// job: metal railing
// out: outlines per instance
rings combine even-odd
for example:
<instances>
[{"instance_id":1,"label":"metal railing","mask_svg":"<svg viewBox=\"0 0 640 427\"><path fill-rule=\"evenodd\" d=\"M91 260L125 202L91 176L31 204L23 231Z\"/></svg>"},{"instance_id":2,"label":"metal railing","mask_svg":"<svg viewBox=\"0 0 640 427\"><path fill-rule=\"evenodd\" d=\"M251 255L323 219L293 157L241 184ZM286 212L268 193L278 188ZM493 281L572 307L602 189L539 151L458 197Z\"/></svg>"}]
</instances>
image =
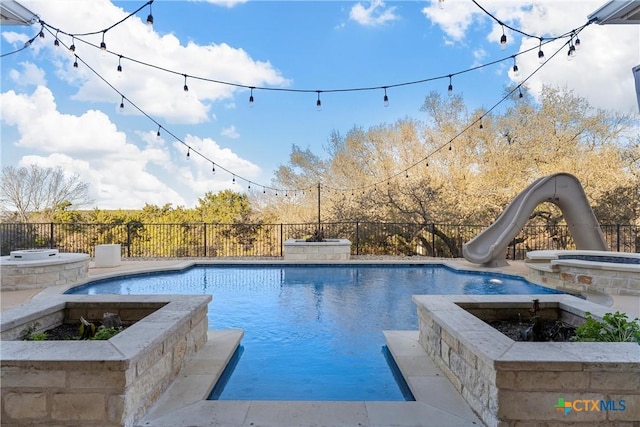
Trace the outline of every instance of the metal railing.
<instances>
[{"instance_id":1,"label":"metal railing","mask_svg":"<svg viewBox=\"0 0 640 427\"><path fill-rule=\"evenodd\" d=\"M56 248L63 252L89 253L93 257L95 244L120 244L124 258L211 257L283 257L283 244L288 239L299 239L309 237L318 227L318 223L290 224L217 224L211 223L147 224L131 222L111 224L81 223L0 223L0 246L2 255L8 255L11 250L42 248ZM345 238L352 242L352 255L367 255L424 256L454 258L462 256L462 245L482 231L486 226L475 225L397 223L355 222L322 223L321 227L325 238ZM527 251L551 249L575 249L574 243L566 225L552 226L526 226L510 244L507 251L507 259L524 259ZM640 227L633 225L600 225L610 250L625 252L640 252Z\"/></svg>"}]
</instances>

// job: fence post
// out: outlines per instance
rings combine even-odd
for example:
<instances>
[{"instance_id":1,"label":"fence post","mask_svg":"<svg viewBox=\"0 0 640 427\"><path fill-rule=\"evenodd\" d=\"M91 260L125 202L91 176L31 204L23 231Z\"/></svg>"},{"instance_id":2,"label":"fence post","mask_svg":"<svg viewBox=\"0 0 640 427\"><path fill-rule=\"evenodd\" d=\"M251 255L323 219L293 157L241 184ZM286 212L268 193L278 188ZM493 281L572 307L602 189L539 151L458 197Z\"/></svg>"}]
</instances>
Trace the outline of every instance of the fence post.
<instances>
[{"instance_id":1,"label":"fence post","mask_svg":"<svg viewBox=\"0 0 640 427\"><path fill-rule=\"evenodd\" d=\"M436 255L435 238L435 223L431 223L431 232L432 238L431 236L432 252L432 256L438 256Z\"/></svg>"},{"instance_id":2,"label":"fence post","mask_svg":"<svg viewBox=\"0 0 640 427\"><path fill-rule=\"evenodd\" d=\"M50 224L50 229L49 244L49 248L52 249L54 248L54 224L52 221Z\"/></svg>"},{"instance_id":3,"label":"fence post","mask_svg":"<svg viewBox=\"0 0 640 427\"><path fill-rule=\"evenodd\" d=\"M357 220L356 223L355 235L356 245L356 255L359 255L359 223Z\"/></svg>"},{"instance_id":4,"label":"fence post","mask_svg":"<svg viewBox=\"0 0 640 427\"><path fill-rule=\"evenodd\" d=\"M207 231L206 233L207 228L207 224L205 223L203 223L203 251L204 257L207 257Z\"/></svg>"},{"instance_id":5,"label":"fence post","mask_svg":"<svg viewBox=\"0 0 640 427\"><path fill-rule=\"evenodd\" d=\"M621 227L619 223L617 224L616 225L616 251L619 252L620 252L620 229Z\"/></svg>"},{"instance_id":6,"label":"fence post","mask_svg":"<svg viewBox=\"0 0 640 427\"><path fill-rule=\"evenodd\" d=\"M127 222L126 226L127 232L127 258L130 258L131 256L131 237L130 226L131 226L130 222Z\"/></svg>"},{"instance_id":7,"label":"fence post","mask_svg":"<svg viewBox=\"0 0 640 427\"><path fill-rule=\"evenodd\" d=\"M280 257L283 257L283 225L281 222L280 227Z\"/></svg>"}]
</instances>

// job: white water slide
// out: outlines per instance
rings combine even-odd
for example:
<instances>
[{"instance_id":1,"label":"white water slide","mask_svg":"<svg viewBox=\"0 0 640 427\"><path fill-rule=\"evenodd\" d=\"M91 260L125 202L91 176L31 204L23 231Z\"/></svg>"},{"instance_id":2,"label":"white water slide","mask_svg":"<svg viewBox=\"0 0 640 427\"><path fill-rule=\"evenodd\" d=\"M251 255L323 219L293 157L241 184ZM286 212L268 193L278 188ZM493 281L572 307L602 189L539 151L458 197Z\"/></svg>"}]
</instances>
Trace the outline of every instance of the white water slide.
<instances>
[{"instance_id":1,"label":"white water slide","mask_svg":"<svg viewBox=\"0 0 640 427\"><path fill-rule=\"evenodd\" d=\"M463 245L463 257L470 262L490 267L494 267L507 265L506 254L508 246L522 229L536 207L543 202L551 202L558 206L562 213L578 250L591 250L606 251L607 247L602 231L579 181L575 176L565 173L559 173L538 179L521 192L507 207L494 223L471 240Z\"/></svg>"}]
</instances>

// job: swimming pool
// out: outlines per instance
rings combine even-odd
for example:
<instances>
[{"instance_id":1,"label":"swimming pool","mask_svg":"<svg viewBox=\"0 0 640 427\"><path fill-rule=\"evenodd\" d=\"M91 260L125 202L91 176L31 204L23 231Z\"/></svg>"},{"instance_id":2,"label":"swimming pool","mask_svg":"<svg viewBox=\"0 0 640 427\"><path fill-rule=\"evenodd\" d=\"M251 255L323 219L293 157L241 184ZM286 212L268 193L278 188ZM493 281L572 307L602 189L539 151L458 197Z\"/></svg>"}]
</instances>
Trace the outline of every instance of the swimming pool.
<instances>
[{"instance_id":1,"label":"swimming pool","mask_svg":"<svg viewBox=\"0 0 640 427\"><path fill-rule=\"evenodd\" d=\"M391 358L386 355L382 330L414 330L418 329L416 309L410 298L415 294L548 294L554 291L511 276L459 271L438 265L280 265L235 265L195 266L177 273L153 273L92 282L67 292L78 294L210 294L214 297L209 307L209 329L240 328L246 332L235 361L235 366L223 387L216 387L210 398L229 400L409 400L411 396L396 379Z\"/></svg>"}]
</instances>

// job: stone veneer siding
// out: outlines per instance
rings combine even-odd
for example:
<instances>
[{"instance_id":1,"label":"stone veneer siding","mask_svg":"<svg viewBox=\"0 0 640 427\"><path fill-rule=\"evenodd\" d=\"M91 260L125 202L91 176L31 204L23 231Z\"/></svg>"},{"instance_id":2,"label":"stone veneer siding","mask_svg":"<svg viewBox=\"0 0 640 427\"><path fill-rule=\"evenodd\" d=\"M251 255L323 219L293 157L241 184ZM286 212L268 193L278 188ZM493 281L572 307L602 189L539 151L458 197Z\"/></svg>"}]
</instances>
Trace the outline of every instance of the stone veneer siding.
<instances>
[{"instance_id":1,"label":"stone veneer siding","mask_svg":"<svg viewBox=\"0 0 640 427\"><path fill-rule=\"evenodd\" d=\"M522 296L413 296L418 308L420 336L418 341L488 427L519 427L532 426L549 427L562 425L583 426L637 426L640 419L640 346L635 343L551 343L515 342L493 328L482 320L458 306L456 302L487 304L486 309L501 310L500 305L519 303L524 311L528 310ZM565 415L553 407L561 396L567 401L583 399L626 401L626 411L575 412ZM558 303L568 310L568 319L590 310L596 316L602 316L606 310L602 307L571 296L547 296L539 296L544 307L545 302ZM579 308L571 308L562 301Z\"/></svg>"},{"instance_id":2,"label":"stone veneer siding","mask_svg":"<svg viewBox=\"0 0 640 427\"><path fill-rule=\"evenodd\" d=\"M85 254L65 254L71 256L69 259L59 257L42 261L35 261L11 262L4 260L0 266L0 281L2 290L17 290L40 289L56 285L69 285L78 283L85 280L88 276L89 262L89 255Z\"/></svg>"},{"instance_id":3,"label":"stone veneer siding","mask_svg":"<svg viewBox=\"0 0 640 427\"><path fill-rule=\"evenodd\" d=\"M208 330L207 306L211 296L174 296L160 295L134 296L108 295L90 296L62 295L63 301L49 302L49 307L32 303L3 313L1 359L1 372L2 424L12 425L61 426L133 426L168 387L190 356L205 344ZM65 309L66 301L74 301L73 305L68 308L74 317L80 315L92 319L106 311L120 313L124 319L130 320L141 315L145 317L107 341L3 341L33 322L43 323L62 318L59 312ZM154 304L157 309L150 314L149 310Z\"/></svg>"},{"instance_id":4,"label":"stone veneer siding","mask_svg":"<svg viewBox=\"0 0 640 427\"><path fill-rule=\"evenodd\" d=\"M536 264L529 264L528 280L542 284L549 287L578 292L595 291L613 295L625 295L640 296L640 268L635 264L622 264L598 263L590 267L583 265L581 261L560 260L554 261L552 269L535 269ZM627 270L620 270L626 266ZM637 271L628 271L632 269Z\"/></svg>"},{"instance_id":5,"label":"stone veneer siding","mask_svg":"<svg viewBox=\"0 0 640 427\"><path fill-rule=\"evenodd\" d=\"M289 239L284 242L284 257L285 261L342 261L350 259L351 247L351 241L344 239L328 239L323 242L307 242L303 240Z\"/></svg>"}]
</instances>

